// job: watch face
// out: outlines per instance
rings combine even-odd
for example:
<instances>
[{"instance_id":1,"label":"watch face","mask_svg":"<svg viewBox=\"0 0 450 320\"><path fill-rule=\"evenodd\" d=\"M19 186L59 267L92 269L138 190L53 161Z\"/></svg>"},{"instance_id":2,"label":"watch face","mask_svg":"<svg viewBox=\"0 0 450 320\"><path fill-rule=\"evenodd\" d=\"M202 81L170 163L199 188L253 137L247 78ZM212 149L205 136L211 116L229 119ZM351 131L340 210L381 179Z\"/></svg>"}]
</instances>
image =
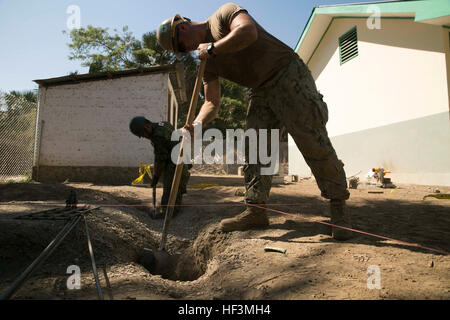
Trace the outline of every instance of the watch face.
<instances>
[{"instance_id":1,"label":"watch face","mask_svg":"<svg viewBox=\"0 0 450 320\"><path fill-rule=\"evenodd\" d=\"M207 48L208 53L211 54L212 53L213 45L214 44L210 43Z\"/></svg>"}]
</instances>

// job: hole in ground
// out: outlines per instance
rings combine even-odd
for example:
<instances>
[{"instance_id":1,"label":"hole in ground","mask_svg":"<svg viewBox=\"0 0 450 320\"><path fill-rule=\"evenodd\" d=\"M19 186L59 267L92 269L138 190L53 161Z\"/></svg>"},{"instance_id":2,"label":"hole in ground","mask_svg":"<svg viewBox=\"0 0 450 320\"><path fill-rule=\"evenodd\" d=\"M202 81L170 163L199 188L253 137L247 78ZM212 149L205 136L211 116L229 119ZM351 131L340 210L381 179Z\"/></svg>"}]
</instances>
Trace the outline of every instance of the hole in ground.
<instances>
[{"instance_id":1,"label":"hole in ground","mask_svg":"<svg viewBox=\"0 0 450 320\"><path fill-rule=\"evenodd\" d=\"M152 275L161 275L163 278L176 281L193 281L205 274L208 263L212 258L221 252L226 248L229 235L223 233L218 230L216 226L212 225L200 231L194 242L188 246L179 243L174 250L175 254L169 254L165 252L160 252L155 249L143 249L138 252L138 258L136 262L140 264L148 270Z\"/></svg>"},{"instance_id":2,"label":"hole in ground","mask_svg":"<svg viewBox=\"0 0 450 320\"><path fill-rule=\"evenodd\" d=\"M149 271L152 275L161 275L162 278L177 281L192 281L197 279L205 273L204 268L200 268L196 262L193 255L189 253L180 253L170 254L164 251L159 251L155 249L151 249L143 248L139 254L137 262Z\"/></svg>"}]
</instances>

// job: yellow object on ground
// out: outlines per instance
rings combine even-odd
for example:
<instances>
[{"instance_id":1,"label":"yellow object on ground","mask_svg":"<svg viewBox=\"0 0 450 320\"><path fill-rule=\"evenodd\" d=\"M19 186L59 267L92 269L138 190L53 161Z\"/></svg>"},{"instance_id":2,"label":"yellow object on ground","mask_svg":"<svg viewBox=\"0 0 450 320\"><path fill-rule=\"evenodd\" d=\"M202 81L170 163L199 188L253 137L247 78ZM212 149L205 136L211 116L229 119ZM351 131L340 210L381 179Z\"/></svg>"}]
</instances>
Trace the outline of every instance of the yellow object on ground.
<instances>
[{"instance_id":1,"label":"yellow object on ground","mask_svg":"<svg viewBox=\"0 0 450 320\"><path fill-rule=\"evenodd\" d=\"M149 165L145 165L141 163L139 169L139 177L133 181L132 181L131 185L143 185L144 177L147 174L150 179L154 179L152 177L151 169L150 171L151 164Z\"/></svg>"},{"instance_id":2,"label":"yellow object on ground","mask_svg":"<svg viewBox=\"0 0 450 320\"><path fill-rule=\"evenodd\" d=\"M392 193L390 194L394 193L394 191L399 187L394 187L396 188L392 189L390 193Z\"/></svg>"},{"instance_id":3,"label":"yellow object on ground","mask_svg":"<svg viewBox=\"0 0 450 320\"><path fill-rule=\"evenodd\" d=\"M448 199L446 200L450 199L450 194L431 194L426 196L422 199L424 200L428 197L432 197L438 199Z\"/></svg>"}]
</instances>

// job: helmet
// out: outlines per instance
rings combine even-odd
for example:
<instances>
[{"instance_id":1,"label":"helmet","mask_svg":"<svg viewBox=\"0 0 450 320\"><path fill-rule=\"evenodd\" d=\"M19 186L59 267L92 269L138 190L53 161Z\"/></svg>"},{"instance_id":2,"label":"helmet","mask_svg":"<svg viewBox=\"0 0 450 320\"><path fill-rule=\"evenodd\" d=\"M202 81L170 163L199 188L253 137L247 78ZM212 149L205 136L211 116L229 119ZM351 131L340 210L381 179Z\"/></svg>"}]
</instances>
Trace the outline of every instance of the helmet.
<instances>
[{"instance_id":1,"label":"helmet","mask_svg":"<svg viewBox=\"0 0 450 320\"><path fill-rule=\"evenodd\" d=\"M132 133L140 138L141 138L143 133L145 124L151 122L144 117L142 116L135 116L130 122L129 126L130 130Z\"/></svg>"},{"instance_id":2,"label":"helmet","mask_svg":"<svg viewBox=\"0 0 450 320\"><path fill-rule=\"evenodd\" d=\"M180 53L178 46L178 40L176 32L176 27L178 24L185 23L190 21L188 18L182 17L178 14L173 17L167 19L162 22L159 26L156 34L159 45L164 49L168 51L174 52L176 54Z\"/></svg>"}]
</instances>

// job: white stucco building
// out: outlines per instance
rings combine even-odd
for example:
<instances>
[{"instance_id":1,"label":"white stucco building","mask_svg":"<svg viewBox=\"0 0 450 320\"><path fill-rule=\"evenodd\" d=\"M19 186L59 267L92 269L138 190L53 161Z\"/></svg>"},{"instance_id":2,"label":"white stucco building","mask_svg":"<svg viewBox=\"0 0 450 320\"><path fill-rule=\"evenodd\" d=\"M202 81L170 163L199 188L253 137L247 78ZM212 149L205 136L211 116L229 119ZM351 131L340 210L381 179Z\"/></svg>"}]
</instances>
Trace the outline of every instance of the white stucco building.
<instances>
[{"instance_id":1,"label":"white stucco building","mask_svg":"<svg viewBox=\"0 0 450 320\"><path fill-rule=\"evenodd\" d=\"M149 141L145 139L139 139L129 132L129 122L135 116L144 116L153 122L168 121L176 127L179 104L186 101L186 95L183 86L184 78L182 64L153 67L111 72L95 73L40 80L35 80L39 85L39 95L35 151L33 170L33 179L37 181L48 181L61 182L65 180L105 183L129 183L137 176L140 163L148 164L153 162L153 150Z\"/></svg>"},{"instance_id":2,"label":"white stucco building","mask_svg":"<svg viewBox=\"0 0 450 320\"><path fill-rule=\"evenodd\" d=\"M315 7L300 38L295 50L311 70L317 86L329 108L328 132L339 158L343 160L348 177L361 171L361 178L373 167L382 167L392 171L391 177L393 182L423 184L450 185L450 124L449 120L450 64L449 46L450 32L450 0L429 0L425 1L391 1ZM289 138L289 174L310 175L310 171L292 139Z\"/></svg>"}]
</instances>

